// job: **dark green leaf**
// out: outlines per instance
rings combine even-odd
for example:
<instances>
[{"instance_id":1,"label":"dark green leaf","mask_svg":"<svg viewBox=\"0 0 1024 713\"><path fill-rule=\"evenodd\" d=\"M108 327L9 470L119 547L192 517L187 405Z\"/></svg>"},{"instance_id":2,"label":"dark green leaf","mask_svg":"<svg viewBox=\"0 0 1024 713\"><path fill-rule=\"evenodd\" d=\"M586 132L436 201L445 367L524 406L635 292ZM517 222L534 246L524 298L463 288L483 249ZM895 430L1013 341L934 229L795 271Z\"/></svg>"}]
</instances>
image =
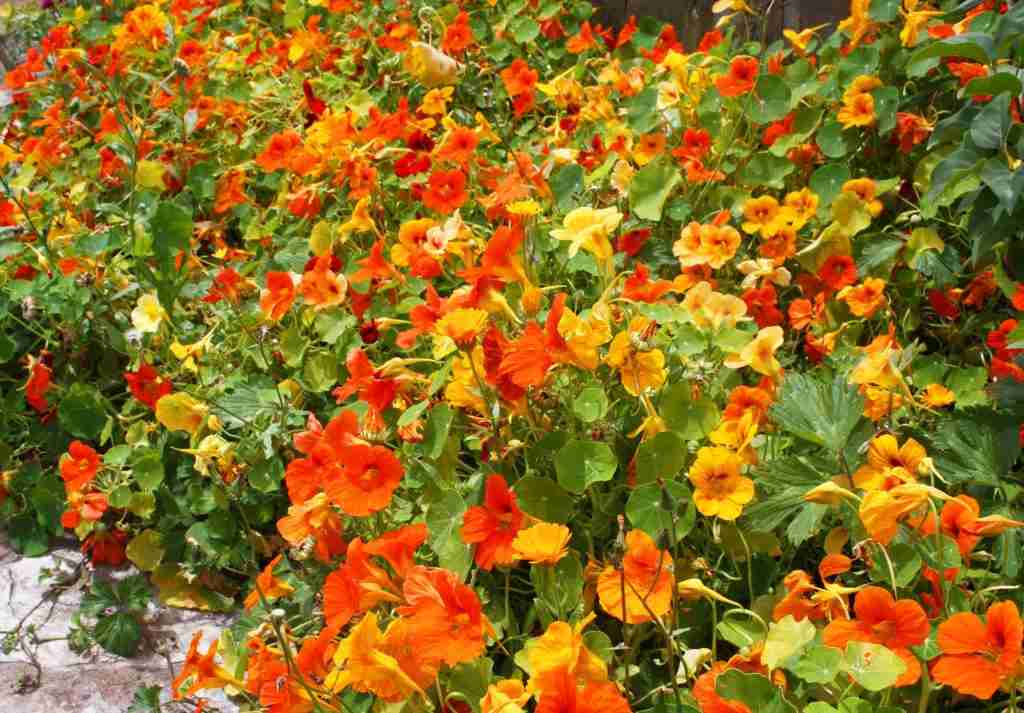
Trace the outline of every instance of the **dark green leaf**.
<instances>
[{"instance_id":1,"label":"dark green leaf","mask_svg":"<svg viewBox=\"0 0 1024 713\"><path fill-rule=\"evenodd\" d=\"M572 440L560 449L555 458L555 466L559 484L570 492L581 493L592 484L611 480L617 468L618 462L613 452L606 443L580 440Z\"/></svg>"},{"instance_id":2,"label":"dark green leaf","mask_svg":"<svg viewBox=\"0 0 1024 713\"><path fill-rule=\"evenodd\" d=\"M61 401L58 409L58 413L61 426L74 437L90 440L96 440L102 432L107 416L105 406L105 401L97 389L83 383L75 383L68 390Z\"/></svg>"},{"instance_id":3,"label":"dark green leaf","mask_svg":"<svg viewBox=\"0 0 1024 713\"><path fill-rule=\"evenodd\" d=\"M829 383L805 374L792 373L786 376L775 404L771 410L772 417L782 429L800 438L824 447L835 453L841 451L862 418L864 402L856 387L848 384L842 376L836 376Z\"/></svg>"},{"instance_id":4,"label":"dark green leaf","mask_svg":"<svg viewBox=\"0 0 1024 713\"><path fill-rule=\"evenodd\" d=\"M131 657L137 652L142 634L141 627L134 617L124 612L119 612L109 616L100 617L94 629L93 633L96 640L103 648L110 652L123 657Z\"/></svg>"},{"instance_id":5,"label":"dark green leaf","mask_svg":"<svg viewBox=\"0 0 1024 713\"><path fill-rule=\"evenodd\" d=\"M527 513L541 520L549 522L563 523L567 521L573 509L573 498L553 480L534 476L528 476L519 480L514 487L521 508Z\"/></svg>"}]
</instances>

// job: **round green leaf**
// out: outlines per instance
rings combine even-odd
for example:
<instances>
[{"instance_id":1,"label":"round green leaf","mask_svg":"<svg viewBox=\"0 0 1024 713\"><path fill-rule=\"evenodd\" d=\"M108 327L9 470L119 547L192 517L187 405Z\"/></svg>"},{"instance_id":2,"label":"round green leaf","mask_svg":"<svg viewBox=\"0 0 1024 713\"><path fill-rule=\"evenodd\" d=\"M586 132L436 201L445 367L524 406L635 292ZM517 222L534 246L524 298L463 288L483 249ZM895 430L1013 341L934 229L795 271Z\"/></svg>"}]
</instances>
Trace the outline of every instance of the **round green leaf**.
<instances>
[{"instance_id":1,"label":"round green leaf","mask_svg":"<svg viewBox=\"0 0 1024 713\"><path fill-rule=\"evenodd\" d=\"M580 494L593 483L610 481L613 477L618 463L614 454L606 444L592 441L572 440L560 449L555 458L555 464L558 481L566 490Z\"/></svg>"},{"instance_id":2,"label":"round green leaf","mask_svg":"<svg viewBox=\"0 0 1024 713\"><path fill-rule=\"evenodd\" d=\"M585 423L591 423L603 417L608 409L608 401L603 389L598 385L592 385L583 389L573 401L573 410L577 417Z\"/></svg>"},{"instance_id":3,"label":"round green leaf","mask_svg":"<svg viewBox=\"0 0 1024 713\"><path fill-rule=\"evenodd\" d=\"M59 420L63 429L75 437L94 441L102 432L106 419L105 402L101 394L95 388L82 383L75 383L68 390L61 402L58 409Z\"/></svg>"},{"instance_id":4,"label":"round green leaf","mask_svg":"<svg viewBox=\"0 0 1024 713\"><path fill-rule=\"evenodd\" d=\"M527 513L541 520L549 522L563 523L567 521L573 507L573 499L565 490L552 480L533 476L527 476L518 481L514 487L520 507Z\"/></svg>"}]
</instances>

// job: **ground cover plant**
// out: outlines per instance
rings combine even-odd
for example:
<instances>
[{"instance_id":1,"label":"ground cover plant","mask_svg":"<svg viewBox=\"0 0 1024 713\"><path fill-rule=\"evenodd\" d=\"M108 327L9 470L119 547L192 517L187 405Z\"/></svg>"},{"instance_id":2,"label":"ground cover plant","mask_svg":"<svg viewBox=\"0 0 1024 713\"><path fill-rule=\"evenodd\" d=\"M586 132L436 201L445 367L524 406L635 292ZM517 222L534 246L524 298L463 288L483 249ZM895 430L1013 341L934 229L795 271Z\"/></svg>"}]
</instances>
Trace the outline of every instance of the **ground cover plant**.
<instances>
[{"instance_id":1,"label":"ground cover plant","mask_svg":"<svg viewBox=\"0 0 1024 713\"><path fill-rule=\"evenodd\" d=\"M3 81L11 94L0 151L0 516L11 543L26 556L44 553L58 534L73 533L96 567L132 563L146 575L91 588L74 642L130 656L139 646L147 589L164 605L239 612L217 641L198 631L171 691L201 711L204 691L222 687L247 710L295 713L338 711L823 713L1016 710L1023 677L1021 443L1024 432L1024 302L1022 66L1024 3L856 0L834 33L798 27L771 44L755 40L763 6L719 0L720 26L684 49L671 26L643 19L612 30L596 23L589 2L369 0L55 2L33 25L41 40ZM153 691L140 693L136 711L160 708Z\"/></svg>"}]
</instances>

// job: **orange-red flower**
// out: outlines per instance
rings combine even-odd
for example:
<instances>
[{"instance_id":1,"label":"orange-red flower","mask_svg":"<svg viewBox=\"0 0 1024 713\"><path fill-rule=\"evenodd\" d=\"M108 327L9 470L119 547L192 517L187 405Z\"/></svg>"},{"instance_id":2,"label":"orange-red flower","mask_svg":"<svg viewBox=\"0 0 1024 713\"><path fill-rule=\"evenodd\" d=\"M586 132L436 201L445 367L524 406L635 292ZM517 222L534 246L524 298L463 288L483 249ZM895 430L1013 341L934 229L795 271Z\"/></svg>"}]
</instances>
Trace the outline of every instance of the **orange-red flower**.
<instances>
[{"instance_id":1,"label":"orange-red flower","mask_svg":"<svg viewBox=\"0 0 1024 713\"><path fill-rule=\"evenodd\" d=\"M329 498L345 513L352 516L365 516L383 509L387 506L404 475L404 468L393 452L384 446L370 445L355 445L344 450L341 467L331 470L332 477L324 482L324 488Z\"/></svg>"},{"instance_id":2,"label":"orange-red flower","mask_svg":"<svg viewBox=\"0 0 1024 713\"><path fill-rule=\"evenodd\" d=\"M431 174L422 195L423 204L428 208L442 214L450 214L465 204L468 199L468 194L466 190L466 175L457 169L452 171L436 171Z\"/></svg>"},{"instance_id":3,"label":"orange-red flower","mask_svg":"<svg viewBox=\"0 0 1024 713\"><path fill-rule=\"evenodd\" d=\"M759 61L754 57L742 55L732 59L728 74L720 77L715 80L716 87L721 95L725 97L737 97L749 93L755 86L759 70Z\"/></svg>"},{"instance_id":4,"label":"orange-red flower","mask_svg":"<svg viewBox=\"0 0 1024 713\"><path fill-rule=\"evenodd\" d=\"M940 518L942 532L956 541L962 557L966 559L982 537L1000 534L1008 529L1019 527L1024 527L1024 523L998 515L980 516L980 506L975 499L967 495L961 495L946 502L943 507Z\"/></svg>"},{"instance_id":5,"label":"orange-red flower","mask_svg":"<svg viewBox=\"0 0 1024 713\"><path fill-rule=\"evenodd\" d=\"M942 654L931 666L931 675L936 682L951 686L960 693L988 700L1006 680L1015 675L1021 655L1024 627L1016 605L1009 600L989 606L984 623L975 613L963 612L955 614L938 627L937 642Z\"/></svg>"},{"instance_id":6,"label":"orange-red flower","mask_svg":"<svg viewBox=\"0 0 1024 713\"><path fill-rule=\"evenodd\" d=\"M155 410L157 401L164 396L170 393L173 389L173 385L170 380L163 378L153 366L143 362L135 372L125 372L123 376L133 396L151 409Z\"/></svg>"},{"instance_id":7,"label":"orange-red flower","mask_svg":"<svg viewBox=\"0 0 1024 713\"><path fill-rule=\"evenodd\" d=\"M37 413L44 414L49 412L50 407L45 395L51 384L51 369L39 359L29 356L28 361L29 375L24 388L26 401Z\"/></svg>"},{"instance_id":8,"label":"orange-red flower","mask_svg":"<svg viewBox=\"0 0 1024 713\"><path fill-rule=\"evenodd\" d=\"M472 660L482 653L484 646L484 634L492 628L483 613L481 603L476 593L449 570L417 566L410 571L404 581L403 592L406 604L397 610L399 614L408 618L412 633L429 659L455 666L459 663Z\"/></svg>"},{"instance_id":9,"label":"orange-red flower","mask_svg":"<svg viewBox=\"0 0 1024 713\"><path fill-rule=\"evenodd\" d=\"M607 681L592 681L581 687L566 667L547 675L551 685L541 694L535 713L630 713L631 709L628 703L614 683Z\"/></svg>"},{"instance_id":10,"label":"orange-red flower","mask_svg":"<svg viewBox=\"0 0 1024 713\"><path fill-rule=\"evenodd\" d=\"M910 599L895 600L887 590L876 586L867 586L855 596L854 607L855 619L835 619L825 628L823 636L825 645L843 649L851 642L863 642L883 645L893 651L906 665L906 669L893 684L898 687L910 685L920 679L921 667L919 661L909 648L924 643L931 631L928 619L920 604Z\"/></svg>"},{"instance_id":11,"label":"orange-red flower","mask_svg":"<svg viewBox=\"0 0 1024 713\"><path fill-rule=\"evenodd\" d=\"M76 440L69 445L68 451L60 460L59 469L61 477L65 482L65 486L68 491L80 490L94 478L100 467L101 460L99 454L92 448L83 442Z\"/></svg>"},{"instance_id":12,"label":"orange-red flower","mask_svg":"<svg viewBox=\"0 0 1024 713\"><path fill-rule=\"evenodd\" d=\"M602 608L612 616L627 623L643 623L662 616L671 609L674 580L672 555L667 551L658 549L652 538L641 530L633 529L626 535L626 550L621 570L608 566L600 573L597 584L597 591Z\"/></svg>"},{"instance_id":13,"label":"orange-red flower","mask_svg":"<svg viewBox=\"0 0 1024 713\"><path fill-rule=\"evenodd\" d=\"M291 272L268 272L266 275L267 287L261 292L260 307L265 317L273 321L279 321L288 311L294 302L297 292L297 281Z\"/></svg>"},{"instance_id":14,"label":"orange-red flower","mask_svg":"<svg viewBox=\"0 0 1024 713\"><path fill-rule=\"evenodd\" d=\"M291 585L274 575L274 570L282 562L282 555L276 555L257 577L253 588L244 601L245 609L252 609L264 599L270 601L289 594L295 591Z\"/></svg>"},{"instance_id":15,"label":"orange-red flower","mask_svg":"<svg viewBox=\"0 0 1024 713\"><path fill-rule=\"evenodd\" d=\"M490 570L496 565L509 565L517 559L512 543L523 524L524 515L517 505L515 493L509 488L504 478L497 474L492 474L487 479L483 504L468 509L463 516L463 523L460 534L464 542L476 546L474 556L477 565L484 570Z\"/></svg>"}]
</instances>

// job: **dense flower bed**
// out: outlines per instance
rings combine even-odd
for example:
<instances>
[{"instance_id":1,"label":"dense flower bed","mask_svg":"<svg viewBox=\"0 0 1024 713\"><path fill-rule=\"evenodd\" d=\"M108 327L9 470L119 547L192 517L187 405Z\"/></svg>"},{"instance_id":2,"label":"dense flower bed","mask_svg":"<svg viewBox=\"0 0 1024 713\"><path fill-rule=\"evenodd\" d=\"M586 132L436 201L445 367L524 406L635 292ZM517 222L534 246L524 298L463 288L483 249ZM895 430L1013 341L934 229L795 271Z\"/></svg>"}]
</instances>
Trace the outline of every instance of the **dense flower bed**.
<instances>
[{"instance_id":1,"label":"dense flower bed","mask_svg":"<svg viewBox=\"0 0 1024 713\"><path fill-rule=\"evenodd\" d=\"M1020 425L1024 422L1024 273L1021 93L1024 3L852 0L851 15L827 38L818 28L790 32L769 46L755 41L761 11L741 0L715 2L721 21L695 48L683 48L672 27L643 19L612 30L592 22L589 2L372 0L108 0L58 3L39 19L44 38L4 80L12 99L0 148L0 468L0 514L13 545L29 556L45 552L53 536L72 531L96 565L136 564L167 605L243 612L218 642L196 637L173 690L177 699L224 687L250 709L277 712L432 709L463 713L896 711L1016 709L1022 670ZM110 589L91 637L111 652L133 653L141 623L118 603L137 595Z\"/></svg>"}]
</instances>

